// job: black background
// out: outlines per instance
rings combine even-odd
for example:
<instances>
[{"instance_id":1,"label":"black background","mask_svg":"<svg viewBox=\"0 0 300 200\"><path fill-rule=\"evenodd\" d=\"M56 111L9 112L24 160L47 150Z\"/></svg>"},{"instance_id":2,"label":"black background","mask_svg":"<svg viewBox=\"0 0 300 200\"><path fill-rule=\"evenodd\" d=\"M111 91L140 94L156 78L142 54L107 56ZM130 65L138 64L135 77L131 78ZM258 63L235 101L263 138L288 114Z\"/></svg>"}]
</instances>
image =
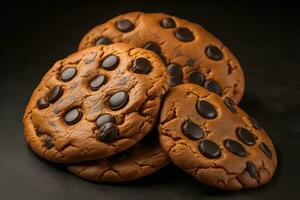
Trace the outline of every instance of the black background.
<instances>
[{"instance_id":1,"label":"black background","mask_svg":"<svg viewBox=\"0 0 300 200\"><path fill-rule=\"evenodd\" d=\"M108 199L120 199L124 200L141 199L244 199L280 199L296 197L300 192L297 186L300 178L300 119L299 115L300 107L300 63L299 59L300 35L300 25L297 14L298 10L295 4L285 3L268 3L250 2L246 3L227 1L176 1L140 1L135 2L125 1L70 1L16 2L12 1L5 3L1 0L1 37L0 106L0 199ZM100 184L84 181L68 173L61 167L47 162L35 156L27 146L23 137L22 117L27 103L33 90L43 75L56 60L62 58L75 51L82 36L91 28L119 14L137 10L151 12L165 12L200 24L224 42L233 52L241 62L246 76L246 91L240 106L262 124L273 140L278 151L279 165L275 175L270 183L257 189L235 192L225 192L202 185L185 173L171 165L155 174L131 183L119 184Z\"/></svg>"}]
</instances>

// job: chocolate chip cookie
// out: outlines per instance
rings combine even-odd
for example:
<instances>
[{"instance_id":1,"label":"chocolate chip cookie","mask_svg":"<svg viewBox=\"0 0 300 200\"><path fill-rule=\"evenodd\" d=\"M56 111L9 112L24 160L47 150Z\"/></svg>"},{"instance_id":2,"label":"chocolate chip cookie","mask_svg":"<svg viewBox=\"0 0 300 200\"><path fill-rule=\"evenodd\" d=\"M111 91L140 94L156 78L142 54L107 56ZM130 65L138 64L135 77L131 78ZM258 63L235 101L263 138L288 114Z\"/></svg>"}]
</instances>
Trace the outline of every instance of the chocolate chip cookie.
<instances>
[{"instance_id":1,"label":"chocolate chip cookie","mask_svg":"<svg viewBox=\"0 0 300 200\"><path fill-rule=\"evenodd\" d=\"M236 106L230 98L226 97L222 98L202 87L192 84L183 84L170 89L165 99L161 112L159 129L160 133L159 137L162 147L168 154L175 164L195 177L201 182L206 184L224 189L233 190L239 190L245 188L252 188L264 184L270 180L273 175L276 168L277 162L276 152L271 140L258 122Z\"/></svg>"},{"instance_id":2,"label":"chocolate chip cookie","mask_svg":"<svg viewBox=\"0 0 300 200\"><path fill-rule=\"evenodd\" d=\"M88 180L100 182L118 182L134 180L145 176L155 172L167 165L170 161L167 155L161 148L157 138L157 132L155 128L154 131L150 133L137 144L125 151L116 154L107 158L99 160L90 161L86 161L86 162L67 165L67 169L74 174Z\"/></svg>"},{"instance_id":3,"label":"chocolate chip cookie","mask_svg":"<svg viewBox=\"0 0 300 200\"><path fill-rule=\"evenodd\" d=\"M53 67L48 71L35 90L26 109L23 120L25 129L25 138L32 149L39 155L44 158L55 162L68 163L104 158L129 148L135 144L151 130L157 117L160 106L161 98L168 89L170 80L164 65L158 56L152 52L125 44L115 44L107 46L99 45L75 53L66 58L55 63Z\"/></svg>"},{"instance_id":4,"label":"chocolate chip cookie","mask_svg":"<svg viewBox=\"0 0 300 200\"><path fill-rule=\"evenodd\" d=\"M117 42L124 42L153 51L164 61L171 77L171 86L189 82L200 85L219 95L230 97L236 104L240 101L243 95L244 89L244 76L240 64L228 48L224 46L221 42L197 24L169 15L159 13L151 14L147 14L140 12L133 12L118 16L101 25L95 27L85 35L80 44L79 49L100 44L109 44Z\"/></svg>"}]
</instances>

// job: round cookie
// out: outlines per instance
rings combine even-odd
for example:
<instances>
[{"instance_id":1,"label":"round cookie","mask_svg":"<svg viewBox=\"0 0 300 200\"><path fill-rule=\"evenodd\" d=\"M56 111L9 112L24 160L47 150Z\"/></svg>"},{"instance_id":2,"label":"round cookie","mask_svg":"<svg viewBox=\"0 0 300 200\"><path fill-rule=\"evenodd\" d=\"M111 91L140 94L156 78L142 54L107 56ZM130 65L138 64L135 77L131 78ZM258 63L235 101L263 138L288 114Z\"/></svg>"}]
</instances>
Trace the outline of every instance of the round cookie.
<instances>
[{"instance_id":1,"label":"round cookie","mask_svg":"<svg viewBox=\"0 0 300 200\"><path fill-rule=\"evenodd\" d=\"M70 163L104 158L129 148L135 144L151 130L157 117L160 108L161 98L169 88L169 77L164 65L156 54L148 51L125 44L112 44L114 45L92 47L75 53L66 58L55 63L53 67L47 72L33 93L23 117L25 137L31 148L39 155L44 158L55 162Z\"/></svg>"},{"instance_id":2,"label":"round cookie","mask_svg":"<svg viewBox=\"0 0 300 200\"><path fill-rule=\"evenodd\" d=\"M103 182L116 182L129 181L137 179L145 176L155 172L167 165L170 161L170 160L166 153L162 150L158 141L156 129L143 138L140 142L129 149L104 159L84 162L80 163L72 164L67 165L67 169L72 173L83 178L92 181Z\"/></svg>"},{"instance_id":3,"label":"round cookie","mask_svg":"<svg viewBox=\"0 0 300 200\"><path fill-rule=\"evenodd\" d=\"M159 137L162 147L168 154L175 164L196 178L201 182L216 187L229 190L238 190L246 188L253 188L264 184L270 180L273 175L276 168L277 162L276 152L271 140L259 124L252 118L234 104L232 100L227 97L222 98L207 90L194 84L184 84L171 88L165 99L161 112L159 130L160 134Z\"/></svg>"},{"instance_id":4,"label":"round cookie","mask_svg":"<svg viewBox=\"0 0 300 200\"><path fill-rule=\"evenodd\" d=\"M189 82L201 85L209 90L221 95L230 97L236 104L240 101L243 95L244 89L244 77L242 69L238 61L227 47L226 47L217 39L197 24L169 15L160 13L148 14L140 12L133 12L118 16L101 25L95 27L84 36L80 44L79 49L100 44L108 44L118 42L124 42L153 51L159 55L166 64L171 78L171 86Z\"/></svg>"}]
</instances>

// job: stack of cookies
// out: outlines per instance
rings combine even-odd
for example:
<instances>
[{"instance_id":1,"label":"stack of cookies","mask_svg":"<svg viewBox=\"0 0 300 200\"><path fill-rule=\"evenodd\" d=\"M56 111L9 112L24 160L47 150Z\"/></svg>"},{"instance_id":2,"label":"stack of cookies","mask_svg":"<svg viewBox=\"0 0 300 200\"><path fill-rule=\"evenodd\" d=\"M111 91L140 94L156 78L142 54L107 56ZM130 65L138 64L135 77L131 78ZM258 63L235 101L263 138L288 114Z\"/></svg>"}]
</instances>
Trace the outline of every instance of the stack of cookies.
<instances>
[{"instance_id":1,"label":"stack of cookies","mask_svg":"<svg viewBox=\"0 0 300 200\"><path fill-rule=\"evenodd\" d=\"M88 180L102 182L117 182L134 180L155 172L172 162L180 168L203 183L211 186L229 190L238 190L260 186L269 181L273 175L277 164L276 152L271 140L257 121L248 115L237 106L243 95L244 89L244 76L240 64L230 51L217 39L197 24L167 14L149 14L138 12L133 12L118 16L92 29L82 39L77 52L55 63L45 75L35 90L26 109L24 120L25 138L32 150L41 157L50 161L63 164L71 173Z\"/></svg>"}]
</instances>

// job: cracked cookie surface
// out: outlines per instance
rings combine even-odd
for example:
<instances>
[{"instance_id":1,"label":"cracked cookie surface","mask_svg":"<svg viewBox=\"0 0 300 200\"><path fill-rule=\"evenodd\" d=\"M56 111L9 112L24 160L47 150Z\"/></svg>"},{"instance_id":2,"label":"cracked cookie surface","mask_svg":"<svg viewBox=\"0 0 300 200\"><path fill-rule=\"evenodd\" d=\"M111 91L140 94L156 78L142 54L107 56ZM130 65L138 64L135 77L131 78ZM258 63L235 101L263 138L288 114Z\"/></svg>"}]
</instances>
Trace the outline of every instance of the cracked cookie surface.
<instances>
[{"instance_id":1,"label":"cracked cookie surface","mask_svg":"<svg viewBox=\"0 0 300 200\"><path fill-rule=\"evenodd\" d=\"M277 163L277 158L275 149L271 140L257 121L248 115L234 104L232 100L227 97L222 98L207 90L194 84L184 84L171 88L165 98L160 117L159 133L159 139L163 149L168 154L175 164L196 178L201 182L216 187L229 190L238 190L246 188L253 188L264 184L270 180L274 173Z\"/></svg>"},{"instance_id":2,"label":"cracked cookie surface","mask_svg":"<svg viewBox=\"0 0 300 200\"><path fill-rule=\"evenodd\" d=\"M23 118L25 139L33 150L41 157L55 162L68 163L104 158L131 147L144 137L152 128L157 117L160 106L161 98L169 88L169 77L164 65L156 54L151 52L125 44L113 44L108 46L99 45L75 53L62 60L57 61L52 68L48 71L34 91L27 107Z\"/></svg>"},{"instance_id":3,"label":"cracked cookie surface","mask_svg":"<svg viewBox=\"0 0 300 200\"><path fill-rule=\"evenodd\" d=\"M238 61L228 48L223 45L220 41L197 24L169 15L160 13L148 14L140 12L133 12L118 16L101 25L97 26L88 32L83 38L80 44L79 49L100 44L109 44L117 42L125 42L143 48L150 50L158 54L165 63L171 77L171 87L183 83L191 82L202 86L220 95L230 97L236 104L240 101L244 92L244 77L242 69Z\"/></svg>"},{"instance_id":4,"label":"cracked cookie surface","mask_svg":"<svg viewBox=\"0 0 300 200\"><path fill-rule=\"evenodd\" d=\"M66 166L69 171L74 174L80 177L91 181L102 182L116 182L129 181L137 179L153 173L166 166L170 161L169 157L167 155L161 148L157 138L157 131L153 131L140 141L140 142L129 149L104 159L82 162L83 163L70 164Z\"/></svg>"}]
</instances>

